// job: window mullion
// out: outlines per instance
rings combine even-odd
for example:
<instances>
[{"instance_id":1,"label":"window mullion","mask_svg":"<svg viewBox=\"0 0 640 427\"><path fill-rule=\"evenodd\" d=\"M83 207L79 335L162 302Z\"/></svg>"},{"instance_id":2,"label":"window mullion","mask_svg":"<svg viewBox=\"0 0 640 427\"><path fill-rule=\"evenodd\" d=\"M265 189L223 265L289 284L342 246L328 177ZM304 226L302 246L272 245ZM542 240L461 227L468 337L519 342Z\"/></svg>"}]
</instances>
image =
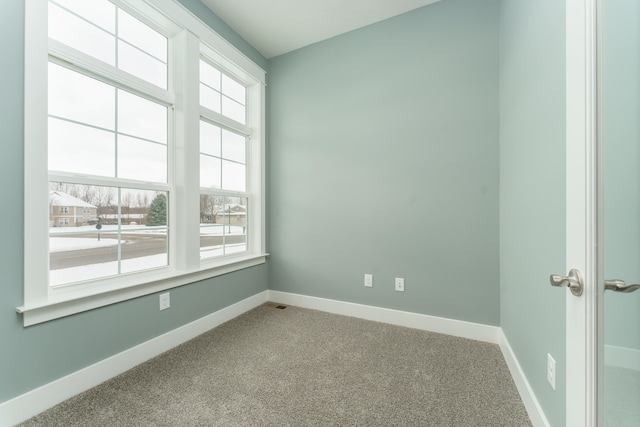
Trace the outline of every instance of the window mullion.
<instances>
[{"instance_id":1,"label":"window mullion","mask_svg":"<svg viewBox=\"0 0 640 427\"><path fill-rule=\"evenodd\" d=\"M49 47L49 56L51 61L78 71L111 85L131 92L167 106L172 105L175 101L173 96L170 92L131 74L112 66L63 44L56 40L52 39L48 39Z\"/></svg>"},{"instance_id":2,"label":"window mullion","mask_svg":"<svg viewBox=\"0 0 640 427\"><path fill-rule=\"evenodd\" d=\"M264 253L266 249L266 222L265 213L266 205L265 201L266 187L265 170L266 172L265 157L265 86L258 82L247 89L247 120L255 130L249 139L247 145L247 190L251 196L247 214L249 230L255 230L249 243L249 252L255 252Z\"/></svg>"},{"instance_id":3,"label":"window mullion","mask_svg":"<svg viewBox=\"0 0 640 427\"><path fill-rule=\"evenodd\" d=\"M175 107L174 154L174 179L175 193L170 210L174 232L170 243L176 268L183 270L191 270L199 268L199 143L199 41L191 32L183 31L172 39L171 57L174 65L173 82L177 101Z\"/></svg>"},{"instance_id":4,"label":"window mullion","mask_svg":"<svg viewBox=\"0 0 640 427\"><path fill-rule=\"evenodd\" d=\"M49 171L48 177L48 181L55 182L63 182L73 184L88 185L112 187L119 187L133 189L156 191L169 191L170 187L168 184L137 181L119 178L114 178L95 176L87 176L65 172L55 171Z\"/></svg>"},{"instance_id":5,"label":"window mullion","mask_svg":"<svg viewBox=\"0 0 640 427\"><path fill-rule=\"evenodd\" d=\"M47 171L48 162L46 146L42 142L47 140L48 86L47 50L48 46L48 27L47 8L42 6L42 2L25 2L25 15L31 17L25 23L25 57L24 114L25 118L24 137L24 187L25 191L24 204L24 301L34 305L43 304L48 300L48 272L49 261L48 244L42 244L48 240L49 226L48 221L49 213ZM43 266L36 269L32 266Z\"/></svg>"},{"instance_id":6,"label":"window mullion","mask_svg":"<svg viewBox=\"0 0 640 427\"><path fill-rule=\"evenodd\" d=\"M226 117L221 114L207 108L203 106L200 106L200 114L203 119L208 122L212 124L226 128L229 130L239 133L248 138L251 134L252 130L250 126L244 125L232 119Z\"/></svg>"}]
</instances>

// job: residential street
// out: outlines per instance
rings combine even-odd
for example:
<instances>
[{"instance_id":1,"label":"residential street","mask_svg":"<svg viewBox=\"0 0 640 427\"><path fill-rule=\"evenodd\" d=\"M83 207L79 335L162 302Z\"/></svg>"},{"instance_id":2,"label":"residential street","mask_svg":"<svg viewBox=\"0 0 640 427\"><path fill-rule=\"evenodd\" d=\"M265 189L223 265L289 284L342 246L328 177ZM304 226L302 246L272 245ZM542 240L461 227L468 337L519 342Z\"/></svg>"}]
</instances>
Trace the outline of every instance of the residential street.
<instances>
[{"instance_id":1,"label":"residential street","mask_svg":"<svg viewBox=\"0 0 640 427\"><path fill-rule=\"evenodd\" d=\"M50 253L50 270L54 270L87 265L118 261L118 245L111 246L54 252ZM126 242L121 247L121 259L131 259L166 253L167 249L167 240L164 234L123 233L121 239ZM220 246L223 242L223 236L213 235L206 235L201 237L201 246ZM245 235L230 235L224 237L227 244L242 243L245 239ZM116 236L111 233L102 233L101 239L110 239Z\"/></svg>"}]
</instances>

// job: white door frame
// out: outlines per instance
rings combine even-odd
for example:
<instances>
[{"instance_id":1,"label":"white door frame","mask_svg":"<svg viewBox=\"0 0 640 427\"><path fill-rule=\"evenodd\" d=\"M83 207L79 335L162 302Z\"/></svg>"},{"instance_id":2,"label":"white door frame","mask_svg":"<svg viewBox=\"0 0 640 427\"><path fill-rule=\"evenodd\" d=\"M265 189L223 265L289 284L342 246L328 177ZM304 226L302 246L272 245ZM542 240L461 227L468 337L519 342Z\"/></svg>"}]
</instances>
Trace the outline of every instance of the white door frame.
<instances>
[{"instance_id":1,"label":"white door frame","mask_svg":"<svg viewBox=\"0 0 640 427\"><path fill-rule=\"evenodd\" d=\"M598 260L597 256L598 230L597 224L598 212L597 193L598 185L597 162L599 158L597 150L596 19L596 0L566 0L566 201L566 270L577 268L583 273L585 289L582 297L575 297L567 290L566 305L566 425L570 427L577 426L596 427L601 416L598 410L597 366L598 356L597 336L598 329L597 306Z\"/></svg>"}]
</instances>

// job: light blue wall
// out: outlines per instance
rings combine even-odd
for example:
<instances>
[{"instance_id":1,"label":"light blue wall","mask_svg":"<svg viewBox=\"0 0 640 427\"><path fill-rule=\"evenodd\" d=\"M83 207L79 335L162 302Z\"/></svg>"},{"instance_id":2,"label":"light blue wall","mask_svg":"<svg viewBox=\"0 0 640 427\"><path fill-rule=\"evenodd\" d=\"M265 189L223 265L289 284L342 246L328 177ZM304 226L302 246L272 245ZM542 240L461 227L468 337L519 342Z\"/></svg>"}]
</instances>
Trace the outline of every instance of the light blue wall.
<instances>
[{"instance_id":1,"label":"light blue wall","mask_svg":"<svg viewBox=\"0 0 640 427\"><path fill-rule=\"evenodd\" d=\"M446 0L269 60L268 110L270 115L268 157L270 257L270 285L272 289L476 322L491 325L499 325L498 218L498 54L499 42L498 1ZM405 277L406 292L400 294L393 289L394 277ZM363 286L363 273L374 273L374 287L370 289Z\"/></svg>"},{"instance_id":2,"label":"light blue wall","mask_svg":"<svg viewBox=\"0 0 640 427\"><path fill-rule=\"evenodd\" d=\"M640 169L638 165L640 157L640 3L636 0L610 0L603 2L603 74L604 82L602 94L603 104L603 133L605 178L604 197L605 206L604 217L604 255L604 276L609 279L622 279L630 283L640 283ZM605 292L605 343L611 345L640 350L640 291L633 294Z\"/></svg>"},{"instance_id":3,"label":"light blue wall","mask_svg":"<svg viewBox=\"0 0 640 427\"><path fill-rule=\"evenodd\" d=\"M503 0L501 5L500 85L500 264L501 326L551 424L562 427L565 421L565 291L550 287L548 278L551 273L565 274L565 131L565 3L558 0ZM546 354L550 352L557 362L556 391L546 382Z\"/></svg>"},{"instance_id":4,"label":"light blue wall","mask_svg":"<svg viewBox=\"0 0 640 427\"><path fill-rule=\"evenodd\" d=\"M0 403L117 353L267 289L267 267L263 265L171 290L171 308L162 312L158 311L158 296L151 295L23 329L21 316L14 309L23 304L23 210L23 77L24 3L20 1L0 1L0 34L3 40L1 69L2 93L0 100L0 134L2 138L2 154L0 158L0 180L3 184L4 208L0 210L0 220L3 225L0 249ZM217 17L210 13L200 16L211 24L217 22ZM192 0L181 0L185 3L197 3ZM265 66L266 62L263 57L260 65ZM256 55L248 50L247 55ZM237 35L231 42L237 42Z\"/></svg>"},{"instance_id":5,"label":"light blue wall","mask_svg":"<svg viewBox=\"0 0 640 427\"><path fill-rule=\"evenodd\" d=\"M239 50L266 71L267 69L267 61L256 49L240 36L232 29L220 18L209 9L199 0L177 0L195 15L212 28L221 36L231 43Z\"/></svg>"}]
</instances>

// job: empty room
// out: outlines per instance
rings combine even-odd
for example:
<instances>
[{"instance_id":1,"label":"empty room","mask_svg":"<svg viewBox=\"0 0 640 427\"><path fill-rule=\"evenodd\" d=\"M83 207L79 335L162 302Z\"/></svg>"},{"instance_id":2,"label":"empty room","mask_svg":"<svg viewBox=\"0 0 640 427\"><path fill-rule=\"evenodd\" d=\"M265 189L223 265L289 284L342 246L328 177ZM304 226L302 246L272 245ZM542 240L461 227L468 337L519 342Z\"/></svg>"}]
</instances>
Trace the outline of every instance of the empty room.
<instances>
[{"instance_id":1,"label":"empty room","mask_svg":"<svg viewBox=\"0 0 640 427\"><path fill-rule=\"evenodd\" d=\"M3 145L0 168L5 194L0 264L0 426L209 425L213 426L350 425L383 426L634 426L640 424L640 306L639 229L640 3L632 0L13 0L0 2L4 84L0 104Z\"/></svg>"}]
</instances>

